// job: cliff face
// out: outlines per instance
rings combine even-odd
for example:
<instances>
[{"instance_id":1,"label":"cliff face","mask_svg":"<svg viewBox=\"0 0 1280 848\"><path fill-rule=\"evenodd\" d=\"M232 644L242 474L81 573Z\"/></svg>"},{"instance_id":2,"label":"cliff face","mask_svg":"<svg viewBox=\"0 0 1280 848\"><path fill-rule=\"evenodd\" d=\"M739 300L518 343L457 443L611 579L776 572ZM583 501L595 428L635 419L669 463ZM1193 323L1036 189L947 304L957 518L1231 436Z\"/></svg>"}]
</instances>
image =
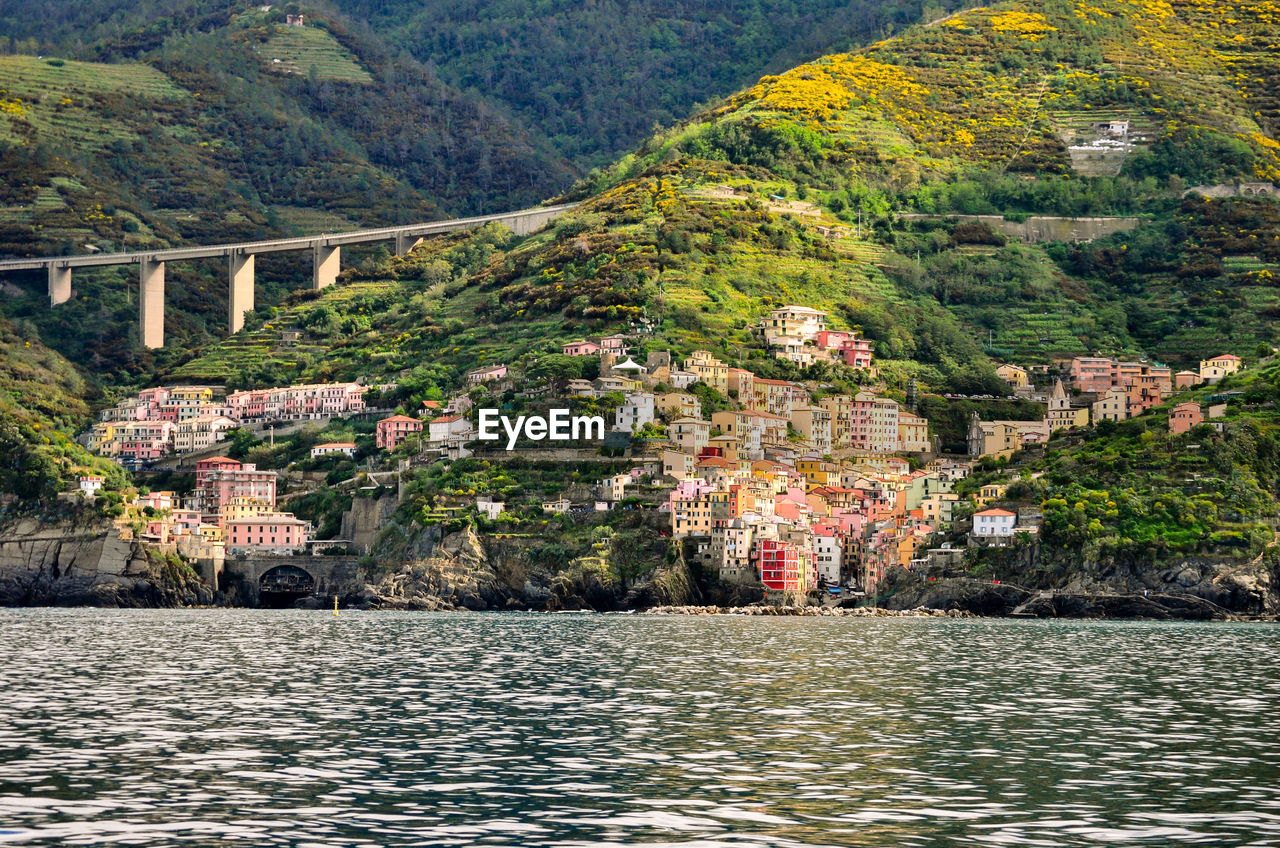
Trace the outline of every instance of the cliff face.
<instances>
[{"instance_id":1,"label":"cliff face","mask_svg":"<svg viewBox=\"0 0 1280 848\"><path fill-rule=\"evenodd\" d=\"M347 603L370 608L394 609L545 610L616 610L642 608L662 604L688 604L701 597L694 575L682 561L660 567L647 579L625 586L612 569L601 563L574 561L550 567L532 563L526 555L530 538L479 537L471 527L441 537L438 527L429 527L417 538L403 540L397 547L412 554L407 563L361 575L365 579L348 593Z\"/></svg>"},{"instance_id":2,"label":"cliff face","mask_svg":"<svg viewBox=\"0 0 1280 848\"><path fill-rule=\"evenodd\" d=\"M120 540L111 525L80 527L45 524L27 519L0 531L0 606L174 607L212 604L214 594L192 571L146 549L136 540Z\"/></svg>"},{"instance_id":3,"label":"cliff face","mask_svg":"<svg viewBox=\"0 0 1280 848\"><path fill-rule=\"evenodd\" d=\"M389 571L383 570L362 575L367 581L354 589L348 600L358 606L383 609L417 609L421 610L452 609L488 610L542 608L549 594L546 589L530 582L517 557L503 556L500 550L491 557L472 528L441 537L437 527L430 527L409 548L420 556Z\"/></svg>"},{"instance_id":4,"label":"cliff face","mask_svg":"<svg viewBox=\"0 0 1280 848\"><path fill-rule=\"evenodd\" d=\"M1113 559L1095 560L1047 554L1036 547L1022 551L1009 551L1006 560L976 576L943 575L933 579L892 568L880 595L880 604L890 609L932 608L965 610L984 615L1021 615L1035 617L1095 617L1175 619L1219 619L1239 616L1272 618L1280 616L1280 580L1277 576L1280 555L1272 548L1250 561L1186 558L1154 564Z\"/></svg>"}]
</instances>

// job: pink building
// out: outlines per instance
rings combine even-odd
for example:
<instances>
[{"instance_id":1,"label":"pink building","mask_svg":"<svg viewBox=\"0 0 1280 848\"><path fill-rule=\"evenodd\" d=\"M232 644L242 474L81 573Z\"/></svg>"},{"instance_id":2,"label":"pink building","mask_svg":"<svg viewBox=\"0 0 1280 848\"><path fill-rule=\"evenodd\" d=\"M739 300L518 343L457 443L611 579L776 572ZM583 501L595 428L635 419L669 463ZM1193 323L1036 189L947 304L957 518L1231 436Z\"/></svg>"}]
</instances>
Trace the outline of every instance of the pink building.
<instances>
[{"instance_id":1,"label":"pink building","mask_svg":"<svg viewBox=\"0 0 1280 848\"><path fill-rule=\"evenodd\" d=\"M1073 386L1084 392L1104 393L1111 387L1124 387L1128 393L1129 416L1136 416L1161 403L1174 389L1174 376L1170 368L1141 362L1125 362L1099 357L1075 357L1069 367L1069 378Z\"/></svg>"},{"instance_id":2,"label":"pink building","mask_svg":"<svg viewBox=\"0 0 1280 848\"><path fill-rule=\"evenodd\" d=\"M229 470L237 470L241 468L241 462L224 456L218 456L198 461L196 465L196 488L203 487L211 472Z\"/></svg>"},{"instance_id":3,"label":"pink building","mask_svg":"<svg viewBox=\"0 0 1280 848\"><path fill-rule=\"evenodd\" d=\"M1083 392L1091 392L1102 393L1112 386L1112 372L1114 361L1108 358L1096 357L1074 357L1071 362L1069 369L1069 378L1072 385Z\"/></svg>"},{"instance_id":4,"label":"pink building","mask_svg":"<svg viewBox=\"0 0 1280 848\"><path fill-rule=\"evenodd\" d=\"M366 407L364 395L367 388L357 383L330 383L326 384L305 384L267 389L234 392L226 397L228 416L242 420L263 419L300 419L347 415L362 412Z\"/></svg>"},{"instance_id":5,"label":"pink building","mask_svg":"<svg viewBox=\"0 0 1280 848\"><path fill-rule=\"evenodd\" d=\"M822 330L817 333L815 340L816 346L824 350L835 350L841 348L843 344L855 338L856 334L849 331L844 331Z\"/></svg>"},{"instance_id":6,"label":"pink building","mask_svg":"<svg viewBox=\"0 0 1280 848\"><path fill-rule=\"evenodd\" d=\"M846 364L851 367L862 369L870 369L872 365L872 342L866 339L858 338L850 338L842 343L839 348Z\"/></svg>"},{"instance_id":7,"label":"pink building","mask_svg":"<svg viewBox=\"0 0 1280 848\"><path fill-rule=\"evenodd\" d=\"M1180 434L1185 433L1199 424L1203 423L1204 417L1199 404L1193 401L1188 401L1176 405L1169 413L1169 427L1171 434Z\"/></svg>"},{"instance_id":8,"label":"pink building","mask_svg":"<svg viewBox=\"0 0 1280 848\"><path fill-rule=\"evenodd\" d=\"M1174 376L1174 390L1181 390L1194 387L1203 381L1198 372L1184 370L1176 373Z\"/></svg>"},{"instance_id":9,"label":"pink building","mask_svg":"<svg viewBox=\"0 0 1280 848\"><path fill-rule=\"evenodd\" d=\"M173 510L171 518L172 535L197 536L202 522L199 513L194 510L183 510Z\"/></svg>"},{"instance_id":10,"label":"pink building","mask_svg":"<svg viewBox=\"0 0 1280 848\"><path fill-rule=\"evenodd\" d=\"M307 524L288 513L271 512L249 517L233 519L226 522L226 545L228 553L261 553L290 554L305 546Z\"/></svg>"},{"instance_id":11,"label":"pink building","mask_svg":"<svg viewBox=\"0 0 1280 848\"><path fill-rule=\"evenodd\" d=\"M192 496L189 506L209 519L206 523L220 524L224 507L234 498L245 498L263 502L274 508L276 496L276 473L272 471L259 471L254 464L242 464L224 457L216 457L197 464L197 484Z\"/></svg>"},{"instance_id":12,"label":"pink building","mask_svg":"<svg viewBox=\"0 0 1280 848\"><path fill-rule=\"evenodd\" d=\"M376 427L376 447L387 450L393 450L414 434L421 433L423 426L423 421L402 415L396 415L378 421Z\"/></svg>"},{"instance_id":13,"label":"pink building","mask_svg":"<svg viewBox=\"0 0 1280 848\"><path fill-rule=\"evenodd\" d=\"M167 421L147 420L122 424L117 429L118 455L139 460L156 460L170 452L174 423Z\"/></svg>"},{"instance_id":14,"label":"pink building","mask_svg":"<svg viewBox=\"0 0 1280 848\"><path fill-rule=\"evenodd\" d=\"M562 346L562 354L570 356L590 356L597 355L601 349L598 344L588 341L576 341L567 343Z\"/></svg>"},{"instance_id":15,"label":"pink building","mask_svg":"<svg viewBox=\"0 0 1280 848\"><path fill-rule=\"evenodd\" d=\"M508 375L508 369L506 365L498 365L485 368L480 368L468 373L466 379L469 384L476 385L486 382L499 380Z\"/></svg>"},{"instance_id":16,"label":"pink building","mask_svg":"<svg viewBox=\"0 0 1280 848\"><path fill-rule=\"evenodd\" d=\"M625 355L627 350L626 337L622 335L615 335L617 334L601 338L600 345L601 349L610 351L620 356Z\"/></svg>"}]
</instances>

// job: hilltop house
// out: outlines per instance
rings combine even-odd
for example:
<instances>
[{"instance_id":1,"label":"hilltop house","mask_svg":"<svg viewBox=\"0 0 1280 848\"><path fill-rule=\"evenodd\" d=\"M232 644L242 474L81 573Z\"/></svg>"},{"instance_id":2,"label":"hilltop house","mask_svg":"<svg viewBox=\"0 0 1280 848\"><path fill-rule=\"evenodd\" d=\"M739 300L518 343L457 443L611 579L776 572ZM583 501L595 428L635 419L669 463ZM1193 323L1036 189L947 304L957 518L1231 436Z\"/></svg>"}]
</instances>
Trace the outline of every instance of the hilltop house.
<instances>
[{"instance_id":1,"label":"hilltop house","mask_svg":"<svg viewBox=\"0 0 1280 848\"><path fill-rule=\"evenodd\" d=\"M375 440L377 448L388 450L393 450L405 441L412 435L421 432L423 428L423 421L403 415L395 415L388 418L382 419L377 422Z\"/></svg>"},{"instance_id":2,"label":"hilltop house","mask_svg":"<svg viewBox=\"0 0 1280 848\"><path fill-rule=\"evenodd\" d=\"M1016 365L1010 364L1001 364L996 369L996 374L1010 386L1014 390L1028 387L1030 384L1029 375L1026 369Z\"/></svg>"},{"instance_id":3,"label":"hilltop house","mask_svg":"<svg viewBox=\"0 0 1280 848\"><path fill-rule=\"evenodd\" d=\"M850 338L841 343L839 350L844 359L846 365L854 368L867 370L871 369L873 360L872 351L872 341L861 338Z\"/></svg>"},{"instance_id":4,"label":"hilltop house","mask_svg":"<svg viewBox=\"0 0 1280 848\"><path fill-rule=\"evenodd\" d=\"M1193 401L1186 401L1175 406L1169 413L1169 427L1170 433L1175 435L1187 432L1204 421L1204 417L1200 405Z\"/></svg>"},{"instance_id":5,"label":"hilltop house","mask_svg":"<svg viewBox=\"0 0 1280 848\"><path fill-rule=\"evenodd\" d=\"M562 354L569 356L593 356L598 355L601 349L599 345L589 341L573 341L565 343L562 347Z\"/></svg>"},{"instance_id":6,"label":"hilltop house","mask_svg":"<svg viewBox=\"0 0 1280 848\"><path fill-rule=\"evenodd\" d=\"M316 445L311 448L310 455L313 459L336 453L344 454L350 457L354 456L356 449L356 444L352 442L341 442L337 443L325 443Z\"/></svg>"},{"instance_id":7,"label":"hilltop house","mask_svg":"<svg viewBox=\"0 0 1280 848\"><path fill-rule=\"evenodd\" d=\"M973 527L970 537L971 541L976 540L982 543L1006 543L1013 537L1016 528L1017 518L1015 513L996 508L990 508L972 515Z\"/></svg>"},{"instance_id":8,"label":"hilltop house","mask_svg":"<svg viewBox=\"0 0 1280 848\"><path fill-rule=\"evenodd\" d=\"M1238 357L1228 353L1200 362L1199 374L1203 382L1216 383L1226 376L1238 372L1242 366L1242 360Z\"/></svg>"},{"instance_id":9,"label":"hilltop house","mask_svg":"<svg viewBox=\"0 0 1280 848\"><path fill-rule=\"evenodd\" d=\"M825 329L827 313L806 306L788 305L772 311L760 324L766 340L771 346L779 346L783 339L798 341L801 345L806 342L815 343L819 333Z\"/></svg>"},{"instance_id":10,"label":"hilltop house","mask_svg":"<svg viewBox=\"0 0 1280 848\"><path fill-rule=\"evenodd\" d=\"M473 430L470 420L462 416L442 416L431 421L428 425L428 440L433 443L439 443L460 440L464 441L472 439Z\"/></svg>"},{"instance_id":11,"label":"hilltop house","mask_svg":"<svg viewBox=\"0 0 1280 848\"><path fill-rule=\"evenodd\" d=\"M503 363L498 365L475 369L467 373L466 378L469 385L476 385L502 379L508 375L508 367Z\"/></svg>"}]
</instances>

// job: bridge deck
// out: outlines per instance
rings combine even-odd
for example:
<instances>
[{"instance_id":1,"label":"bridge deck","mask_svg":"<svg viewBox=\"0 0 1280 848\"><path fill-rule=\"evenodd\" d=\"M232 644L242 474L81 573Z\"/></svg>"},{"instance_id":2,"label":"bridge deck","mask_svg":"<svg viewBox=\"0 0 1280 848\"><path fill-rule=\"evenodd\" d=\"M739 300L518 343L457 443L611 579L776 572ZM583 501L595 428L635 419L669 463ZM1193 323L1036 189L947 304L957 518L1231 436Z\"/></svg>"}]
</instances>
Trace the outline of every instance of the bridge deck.
<instances>
[{"instance_id":1,"label":"bridge deck","mask_svg":"<svg viewBox=\"0 0 1280 848\"><path fill-rule=\"evenodd\" d=\"M52 267L69 268L133 264L146 260L160 262L221 257L233 254L252 254L309 249L318 246L328 247L393 239L400 236L416 237L424 236L542 213L556 213L576 207L576 203L537 207L512 212L374 229L261 241L160 249L125 253L95 254L0 261L0 271L44 269Z\"/></svg>"}]
</instances>

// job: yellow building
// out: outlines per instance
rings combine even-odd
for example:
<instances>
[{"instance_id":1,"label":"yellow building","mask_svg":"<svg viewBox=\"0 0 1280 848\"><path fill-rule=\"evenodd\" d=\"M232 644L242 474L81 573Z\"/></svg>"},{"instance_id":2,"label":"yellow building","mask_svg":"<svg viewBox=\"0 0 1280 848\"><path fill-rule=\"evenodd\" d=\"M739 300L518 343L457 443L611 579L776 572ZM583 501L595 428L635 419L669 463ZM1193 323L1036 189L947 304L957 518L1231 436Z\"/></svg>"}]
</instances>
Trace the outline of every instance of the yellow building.
<instances>
[{"instance_id":1,"label":"yellow building","mask_svg":"<svg viewBox=\"0 0 1280 848\"><path fill-rule=\"evenodd\" d=\"M840 470L838 464L825 460L820 457L810 456L797 460L796 469L805 477L809 489L821 487L839 487L841 480Z\"/></svg>"},{"instance_id":2,"label":"yellow building","mask_svg":"<svg viewBox=\"0 0 1280 848\"><path fill-rule=\"evenodd\" d=\"M852 399L849 395L832 395L823 398L819 404L831 414L831 437L833 445L836 449L850 446L851 442L852 411L853 407Z\"/></svg>"},{"instance_id":3,"label":"yellow building","mask_svg":"<svg viewBox=\"0 0 1280 848\"><path fill-rule=\"evenodd\" d=\"M991 502L1003 498L1008 488L1008 484L1001 484L995 483L982 486L977 496L975 496L975 503L980 508L984 508Z\"/></svg>"},{"instance_id":4,"label":"yellow building","mask_svg":"<svg viewBox=\"0 0 1280 848\"><path fill-rule=\"evenodd\" d=\"M932 450L932 444L929 438L928 429L928 420L901 409L898 418L898 446L900 451L914 453L922 453Z\"/></svg>"},{"instance_id":5,"label":"yellow building","mask_svg":"<svg viewBox=\"0 0 1280 848\"><path fill-rule=\"evenodd\" d=\"M1050 432L1060 429L1067 429L1088 426L1090 409L1086 407L1073 407L1061 381L1056 379L1052 394L1049 401L1046 419Z\"/></svg>"},{"instance_id":6,"label":"yellow building","mask_svg":"<svg viewBox=\"0 0 1280 848\"><path fill-rule=\"evenodd\" d=\"M1014 389L1024 388L1030 385L1029 375L1026 369L1016 365L1008 364L1002 364L996 368L996 374Z\"/></svg>"},{"instance_id":7,"label":"yellow building","mask_svg":"<svg viewBox=\"0 0 1280 848\"><path fill-rule=\"evenodd\" d=\"M708 351L700 350L694 352L683 361L684 370L693 373L698 381L707 385L724 395L728 396L728 368L725 363L713 357Z\"/></svg>"},{"instance_id":8,"label":"yellow building","mask_svg":"<svg viewBox=\"0 0 1280 848\"><path fill-rule=\"evenodd\" d=\"M833 449L832 426L832 416L828 408L817 406L798 406L792 410L791 419L796 429L810 448L822 454L830 453Z\"/></svg>"},{"instance_id":9,"label":"yellow building","mask_svg":"<svg viewBox=\"0 0 1280 848\"><path fill-rule=\"evenodd\" d=\"M1200 377L1204 382L1215 383L1219 381L1224 377L1238 372L1241 368L1243 363L1239 357L1227 353L1210 359L1200 361Z\"/></svg>"},{"instance_id":10,"label":"yellow building","mask_svg":"<svg viewBox=\"0 0 1280 848\"><path fill-rule=\"evenodd\" d=\"M682 417L701 418L701 404L698 398L691 394L683 392L671 392L655 395L655 407L658 413L666 417L678 418Z\"/></svg>"}]
</instances>

